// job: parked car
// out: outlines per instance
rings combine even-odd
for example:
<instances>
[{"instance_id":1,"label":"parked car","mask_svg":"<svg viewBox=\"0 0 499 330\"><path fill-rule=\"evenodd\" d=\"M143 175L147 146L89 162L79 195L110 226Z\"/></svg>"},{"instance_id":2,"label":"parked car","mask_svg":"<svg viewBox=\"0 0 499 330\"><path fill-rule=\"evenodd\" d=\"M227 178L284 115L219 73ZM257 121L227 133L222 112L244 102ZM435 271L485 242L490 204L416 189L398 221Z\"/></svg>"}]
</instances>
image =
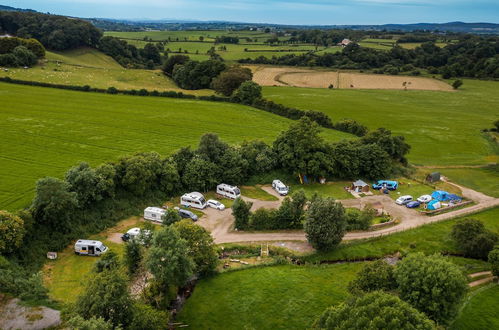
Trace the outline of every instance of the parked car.
<instances>
[{"instance_id":1,"label":"parked car","mask_svg":"<svg viewBox=\"0 0 499 330\"><path fill-rule=\"evenodd\" d=\"M408 208L416 208L420 206L422 204L418 201L411 201L407 203L406 206Z\"/></svg>"},{"instance_id":2,"label":"parked car","mask_svg":"<svg viewBox=\"0 0 499 330\"><path fill-rule=\"evenodd\" d=\"M146 236L150 238L152 236L152 232L148 230L142 230L139 228L133 228L129 230L124 234L121 237L122 240L126 242L127 241L138 239L140 240L140 243L144 243L143 242L142 236Z\"/></svg>"},{"instance_id":3,"label":"parked car","mask_svg":"<svg viewBox=\"0 0 499 330\"><path fill-rule=\"evenodd\" d=\"M405 195L396 199L396 204L400 205L404 205L412 201L413 201L413 197L409 195Z\"/></svg>"},{"instance_id":4,"label":"parked car","mask_svg":"<svg viewBox=\"0 0 499 330\"><path fill-rule=\"evenodd\" d=\"M225 205L219 202L220 201L212 200L208 200L207 203L208 207L211 207L216 209L222 211L225 209Z\"/></svg>"},{"instance_id":5,"label":"parked car","mask_svg":"<svg viewBox=\"0 0 499 330\"><path fill-rule=\"evenodd\" d=\"M197 221L199 217L192 212L188 210L178 208L178 214L183 218L189 218L193 220L193 221Z\"/></svg>"},{"instance_id":6,"label":"parked car","mask_svg":"<svg viewBox=\"0 0 499 330\"><path fill-rule=\"evenodd\" d=\"M420 196L417 200L418 201L421 203L427 203L431 201L432 200L432 196L430 195L424 195Z\"/></svg>"}]
</instances>

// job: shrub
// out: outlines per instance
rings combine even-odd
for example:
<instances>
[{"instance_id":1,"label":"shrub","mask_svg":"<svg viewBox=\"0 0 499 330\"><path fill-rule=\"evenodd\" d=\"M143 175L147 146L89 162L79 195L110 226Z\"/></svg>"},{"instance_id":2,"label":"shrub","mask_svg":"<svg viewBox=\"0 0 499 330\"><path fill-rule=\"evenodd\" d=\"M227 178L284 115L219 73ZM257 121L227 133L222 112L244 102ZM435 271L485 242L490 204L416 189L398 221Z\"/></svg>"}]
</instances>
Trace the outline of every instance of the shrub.
<instances>
[{"instance_id":1,"label":"shrub","mask_svg":"<svg viewBox=\"0 0 499 330\"><path fill-rule=\"evenodd\" d=\"M495 246L494 249L489 252L488 257L488 261L491 265L492 270L492 274L495 276L499 276L499 246Z\"/></svg>"},{"instance_id":2,"label":"shrub","mask_svg":"<svg viewBox=\"0 0 499 330\"><path fill-rule=\"evenodd\" d=\"M118 92L118 90L114 87L109 87L106 92L109 94L117 94Z\"/></svg>"},{"instance_id":3,"label":"shrub","mask_svg":"<svg viewBox=\"0 0 499 330\"><path fill-rule=\"evenodd\" d=\"M252 81L244 81L238 88L235 92L233 97L235 101L247 105L251 105L257 100L262 98L262 88L256 83Z\"/></svg>"},{"instance_id":4,"label":"shrub","mask_svg":"<svg viewBox=\"0 0 499 330\"><path fill-rule=\"evenodd\" d=\"M179 214L178 211L172 208L168 208L166 211L165 215L162 218L162 224L167 226L175 223L181 220L182 219Z\"/></svg>"},{"instance_id":5,"label":"shrub","mask_svg":"<svg viewBox=\"0 0 499 330\"><path fill-rule=\"evenodd\" d=\"M248 202L246 202L240 198L237 198L234 202L232 206L232 215L234 216L235 220L235 228L239 230L243 230L247 228L248 228L250 215L250 210L253 204L254 203Z\"/></svg>"},{"instance_id":6,"label":"shrub","mask_svg":"<svg viewBox=\"0 0 499 330\"><path fill-rule=\"evenodd\" d=\"M366 264L360 272L358 272L356 278L350 282L348 288L351 293L363 292L368 292L382 290L393 290L396 286L395 279L393 273L395 268L383 260L377 260Z\"/></svg>"},{"instance_id":7,"label":"shrub","mask_svg":"<svg viewBox=\"0 0 499 330\"><path fill-rule=\"evenodd\" d=\"M0 254L7 254L13 251L20 246L23 240L26 230L24 226L24 221L20 217L5 211L0 211Z\"/></svg>"},{"instance_id":8,"label":"shrub","mask_svg":"<svg viewBox=\"0 0 499 330\"><path fill-rule=\"evenodd\" d=\"M453 89L457 90L457 89L463 85L463 84L462 80L458 80L460 79L456 80L452 83L452 85Z\"/></svg>"},{"instance_id":9,"label":"shrub","mask_svg":"<svg viewBox=\"0 0 499 330\"><path fill-rule=\"evenodd\" d=\"M124 262L127 267L128 271L130 275L134 275L138 270L142 261L143 256L143 252L140 243L136 240L132 240L126 243L125 242L125 247Z\"/></svg>"},{"instance_id":10,"label":"shrub","mask_svg":"<svg viewBox=\"0 0 499 330\"><path fill-rule=\"evenodd\" d=\"M75 315L69 319L66 323L70 328L74 330L120 330L122 327L115 327L109 322L100 317L96 318L97 317L92 317L88 319L85 319L79 315Z\"/></svg>"},{"instance_id":11,"label":"shrub","mask_svg":"<svg viewBox=\"0 0 499 330\"><path fill-rule=\"evenodd\" d=\"M498 239L497 234L491 232L485 229L483 223L478 220L470 218L462 220L453 225L452 229L451 236L460 250L462 250L466 256L474 258L486 259L490 251L494 246Z\"/></svg>"},{"instance_id":12,"label":"shrub","mask_svg":"<svg viewBox=\"0 0 499 330\"><path fill-rule=\"evenodd\" d=\"M152 330L165 330L169 328L168 325L169 316L167 312L158 310L148 305L140 303L135 303L133 310L133 319L131 323L127 329L132 330L141 330L145 329Z\"/></svg>"},{"instance_id":13,"label":"shrub","mask_svg":"<svg viewBox=\"0 0 499 330\"><path fill-rule=\"evenodd\" d=\"M98 273L100 273L106 270L111 270L116 269L120 266L120 262L119 257L114 251L109 251L102 256L101 256L94 266L94 271Z\"/></svg>"},{"instance_id":14,"label":"shrub","mask_svg":"<svg viewBox=\"0 0 499 330\"><path fill-rule=\"evenodd\" d=\"M277 225L277 211L272 209L267 209L261 208L258 209L250 215L249 224L249 228L256 230L269 230L276 229Z\"/></svg>"}]
</instances>

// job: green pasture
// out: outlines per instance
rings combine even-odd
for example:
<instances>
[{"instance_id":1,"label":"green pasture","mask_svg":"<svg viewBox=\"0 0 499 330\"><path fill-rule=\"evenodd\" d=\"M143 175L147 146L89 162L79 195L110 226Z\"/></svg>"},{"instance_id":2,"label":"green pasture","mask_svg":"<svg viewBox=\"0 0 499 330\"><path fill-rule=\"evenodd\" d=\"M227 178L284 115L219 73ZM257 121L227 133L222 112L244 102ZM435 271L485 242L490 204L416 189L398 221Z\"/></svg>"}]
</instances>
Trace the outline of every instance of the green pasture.
<instances>
[{"instance_id":1,"label":"green pasture","mask_svg":"<svg viewBox=\"0 0 499 330\"><path fill-rule=\"evenodd\" d=\"M178 88L174 82L159 70L126 69L122 67L110 57L96 50L88 48L83 48L75 50L57 53L51 52L47 52L47 60L36 66L28 69L18 68L9 69L9 72L0 71L0 76L9 77L16 79L67 85L76 85L81 86L86 85L99 88L107 88L112 87L129 90L134 89L139 90L144 88L150 90L166 91L173 90L191 94L202 95L210 95L214 92L210 90L187 91Z\"/></svg>"},{"instance_id":2,"label":"green pasture","mask_svg":"<svg viewBox=\"0 0 499 330\"><path fill-rule=\"evenodd\" d=\"M323 253L315 253L304 258L308 261L315 262L323 260L357 260L367 258L378 258L398 252L404 253L417 252L423 252L427 254L442 252L450 252L454 253L458 252L456 247L450 237L451 228L455 223L464 217L425 225L420 227L382 237L341 243L338 248L332 251ZM468 218L474 218L482 221L489 230L499 233L499 207L492 209L468 216Z\"/></svg>"},{"instance_id":3,"label":"green pasture","mask_svg":"<svg viewBox=\"0 0 499 330\"><path fill-rule=\"evenodd\" d=\"M242 196L265 201L276 201L279 199L276 197L268 193L264 190L262 189L260 185L256 185L254 186L245 186L241 187L241 192Z\"/></svg>"},{"instance_id":4,"label":"green pasture","mask_svg":"<svg viewBox=\"0 0 499 330\"><path fill-rule=\"evenodd\" d=\"M467 299L463 308L453 323L451 324L450 329L454 330L483 329L499 329L499 316L498 312L499 306L499 284L491 284L471 293Z\"/></svg>"},{"instance_id":5,"label":"green pasture","mask_svg":"<svg viewBox=\"0 0 499 330\"><path fill-rule=\"evenodd\" d=\"M212 131L231 144L257 138L270 142L293 121L260 110L234 104L165 98L112 95L69 91L49 88L33 87L0 83L0 143L2 151L0 155L0 209L14 210L28 205L33 195L36 180L46 176L62 177L69 168L82 161L86 161L93 165L115 160L119 157L137 152L156 151L164 155L185 146L196 146L201 135ZM350 137L350 135L331 130L324 130L324 136L331 141Z\"/></svg>"},{"instance_id":6,"label":"green pasture","mask_svg":"<svg viewBox=\"0 0 499 330\"><path fill-rule=\"evenodd\" d=\"M356 273L363 267L363 263L351 263L349 264L314 266L295 266L289 265L253 268L225 273L199 281L192 295L188 300L178 316L178 320L193 329L307 329L313 322L327 307L341 303L347 296L347 284L354 278Z\"/></svg>"},{"instance_id":7,"label":"green pasture","mask_svg":"<svg viewBox=\"0 0 499 330\"><path fill-rule=\"evenodd\" d=\"M433 169L436 171L440 171L445 176L454 182L464 186L481 192L492 197L499 197L499 166L494 166L483 168L451 168Z\"/></svg>"},{"instance_id":8,"label":"green pasture","mask_svg":"<svg viewBox=\"0 0 499 330\"><path fill-rule=\"evenodd\" d=\"M350 181L337 181L333 182L328 182L325 184L320 184L316 183L299 185L301 184L291 185L291 189L290 192L292 193L299 190L303 190L308 198L310 198L316 193L321 196L328 197L332 197L338 200L346 199L350 199L354 198L353 195L345 190L344 187L350 186L353 183Z\"/></svg>"},{"instance_id":9,"label":"green pasture","mask_svg":"<svg viewBox=\"0 0 499 330\"><path fill-rule=\"evenodd\" d=\"M258 42L262 42L273 36L271 33L266 33L259 31L235 31L213 30L205 31L198 30L194 31L153 31L131 32L122 32L106 31L103 35L126 39L131 39L142 40L146 37L155 41L166 41L170 40L171 42L180 41L200 41L200 37L204 37L203 42L213 42L217 36L236 36L240 37L240 42L247 42L243 39L247 37L258 40ZM286 38L281 38L279 39L283 40Z\"/></svg>"},{"instance_id":10,"label":"green pasture","mask_svg":"<svg viewBox=\"0 0 499 330\"><path fill-rule=\"evenodd\" d=\"M492 162L497 162L499 158L491 144L480 131L485 128L489 128L499 116L499 93L497 93L499 82L472 80L466 79L461 89L455 92L378 90L338 90L285 87L264 87L264 95L275 102L303 109L311 109L325 112L335 121L345 118L352 118L372 129L384 126L396 134L404 135L412 148L408 158L413 164L438 165L462 165L485 164Z\"/></svg>"}]
</instances>

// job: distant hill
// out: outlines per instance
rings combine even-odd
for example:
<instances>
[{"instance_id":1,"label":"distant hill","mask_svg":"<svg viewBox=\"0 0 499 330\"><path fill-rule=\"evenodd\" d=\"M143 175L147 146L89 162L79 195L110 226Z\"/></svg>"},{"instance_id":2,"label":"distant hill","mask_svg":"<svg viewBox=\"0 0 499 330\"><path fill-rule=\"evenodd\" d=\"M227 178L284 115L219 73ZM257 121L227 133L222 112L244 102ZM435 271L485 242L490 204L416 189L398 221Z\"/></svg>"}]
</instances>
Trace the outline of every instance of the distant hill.
<instances>
[{"instance_id":1,"label":"distant hill","mask_svg":"<svg viewBox=\"0 0 499 330\"><path fill-rule=\"evenodd\" d=\"M37 12L37 11L30 9L26 9L18 8L2 5L0 5L0 11L11 11L28 12Z\"/></svg>"}]
</instances>

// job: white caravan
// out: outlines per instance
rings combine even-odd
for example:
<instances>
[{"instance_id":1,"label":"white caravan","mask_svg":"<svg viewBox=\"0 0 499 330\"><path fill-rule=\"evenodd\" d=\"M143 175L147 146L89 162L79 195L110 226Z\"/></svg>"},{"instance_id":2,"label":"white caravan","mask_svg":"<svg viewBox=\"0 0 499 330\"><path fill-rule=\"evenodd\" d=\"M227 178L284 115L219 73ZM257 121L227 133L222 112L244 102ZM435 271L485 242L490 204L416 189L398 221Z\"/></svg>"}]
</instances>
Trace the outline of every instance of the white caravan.
<instances>
[{"instance_id":1,"label":"white caravan","mask_svg":"<svg viewBox=\"0 0 499 330\"><path fill-rule=\"evenodd\" d=\"M201 193L197 192L190 192L192 193L187 193L182 196L181 199L180 204L185 207L191 207L199 209L203 209L207 207L207 205L206 201L204 197Z\"/></svg>"},{"instance_id":2,"label":"white caravan","mask_svg":"<svg viewBox=\"0 0 499 330\"><path fill-rule=\"evenodd\" d=\"M218 186L217 184L216 192L217 194L231 199L235 199L241 196L241 194L240 190L237 186L233 186L226 184L219 184Z\"/></svg>"},{"instance_id":3,"label":"white caravan","mask_svg":"<svg viewBox=\"0 0 499 330\"><path fill-rule=\"evenodd\" d=\"M108 251L108 247L106 247L101 241L87 240L81 239L76 242L74 246L74 250L75 254L81 255L98 256Z\"/></svg>"},{"instance_id":4,"label":"white caravan","mask_svg":"<svg viewBox=\"0 0 499 330\"><path fill-rule=\"evenodd\" d=\"M166 210L162 208L156 207L147 207L144 211L144 219L160 222L162 222L162 217L166 214Z\"/></svg>"},{"instance_id":5,"label":"white caravan","mask_svg":"<svg viewBox=\"0 0 499 330\"><path fill-rule=\"evenodd\" d=\"M288 194L289 190L289 187L288 187L281 182L282 181L275 179L277 180L273 180L272 185L273 189L277 191L280 195L284 196Z\"/></svg>"}]
</instances>

